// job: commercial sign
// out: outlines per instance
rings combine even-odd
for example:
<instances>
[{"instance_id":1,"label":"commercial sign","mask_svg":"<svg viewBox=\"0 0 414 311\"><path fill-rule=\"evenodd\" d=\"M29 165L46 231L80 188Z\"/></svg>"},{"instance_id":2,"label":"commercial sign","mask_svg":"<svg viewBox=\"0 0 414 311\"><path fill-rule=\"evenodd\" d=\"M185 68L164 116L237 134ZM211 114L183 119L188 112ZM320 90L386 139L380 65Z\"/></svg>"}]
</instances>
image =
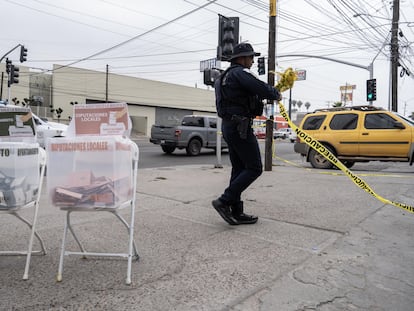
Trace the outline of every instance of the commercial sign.
<instances>
[{"instance_id":1,"label":"commercial sign","mask_svg":"<svg viewBox=\"0 0 414 311\"><path fill-rule=\"evenodd\" d=\"M306 80L306 70L295 70L297 77L297 81L299 81Z\"/></svg>"},{"instance_id":2,"label":"commercial sign","mask_svg":"<svg viewBox=\"0 0 414 311\"><path fill-rule=\"evenodd\" d=\"M346 85L344 86L340 86L340 90L343 91L347 91L356 89L356 85Z\"/></svg>"},{"instance_id":3,"label":"commercial sign","mask_svg":"<svg viewBox=\"0 0 414 311\"><path fill-rule=\"evenodd\" d=\"M209 59L201 61L200 62L200 72L202 72L206 70L206 69L210 69L217 68L217 59L215 58L211 58L213 59Z\"/></svg>"}]
</instances>

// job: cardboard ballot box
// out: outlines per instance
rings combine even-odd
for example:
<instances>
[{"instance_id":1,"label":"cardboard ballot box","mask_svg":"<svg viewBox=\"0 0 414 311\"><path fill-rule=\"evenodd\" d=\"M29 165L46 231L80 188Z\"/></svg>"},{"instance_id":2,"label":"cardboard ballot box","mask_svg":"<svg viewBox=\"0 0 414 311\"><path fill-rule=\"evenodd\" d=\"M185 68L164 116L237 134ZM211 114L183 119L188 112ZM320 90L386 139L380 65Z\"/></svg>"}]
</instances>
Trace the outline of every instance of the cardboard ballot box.
<instances>
[{"instance_id":1,"label":"cardboard ballot box","mask_svg":"<svg viewBox=\"0 0 414 311\"><path fill-rule=\"evenodd\" d=\"M15 142L0 142L0 209L8 209L16 207L21 207L35 200L37 196L39 187L39 146L37 143Z\"/></svg>"},{"instance_id":2,"label":"cardboard ballot box","mask_svg":"<svg viewBox=\"0 0 414 311\"><path fill-rule=\"evenodd\" d=\"M53 205L63 209L90 208L115 208L131 199L133 186L132 173L132 153L129 139L118 136L76 136L64 138L49 138L47 145L47 170L48 174L47 183L48 195Z\"/></svg>"}]
</instances>

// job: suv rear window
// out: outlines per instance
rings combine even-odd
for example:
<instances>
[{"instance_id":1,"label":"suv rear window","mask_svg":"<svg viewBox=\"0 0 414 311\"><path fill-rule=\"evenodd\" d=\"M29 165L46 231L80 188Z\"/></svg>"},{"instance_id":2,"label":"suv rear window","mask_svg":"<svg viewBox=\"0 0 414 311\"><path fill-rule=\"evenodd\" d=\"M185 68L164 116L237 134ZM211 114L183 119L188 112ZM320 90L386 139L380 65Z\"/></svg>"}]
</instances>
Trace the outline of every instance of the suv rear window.
<instances>
[{"instance_id":1,"label":"suv rear window","mask_svg":"<svg viewBox=\"0 0 414 311\"><path fill-rule=\"evenodd\" d=\"M317 116L311 116L306 119L303 125L303 130L315 130L319 129L326 117L326 115L319 115Z\"/></svg>"},{"instance_id":2,"label":"suv rear window","mask_svg":"<svg viewBox=\"0 0 414 311\"><path fill-rule=\"evenodd\" d=\"M394 124L397 121L388 115L383 113L375 113L373 114L367 114L365 117L364 127L367 129L394 129Z\"/></svg>"},{"instance_id":3,"label":"suv rear window","mask_svg":"<svg viewBox=\"0 0 414 311\"><path fill-rule=\"evenodd\" d=\"M330 122L330 128L333 130L349 130L354 129L357 127L358 115L356 114L351 113L349 114L338 114L333 116L331 121Z\"/></svg>"}]
</instances>

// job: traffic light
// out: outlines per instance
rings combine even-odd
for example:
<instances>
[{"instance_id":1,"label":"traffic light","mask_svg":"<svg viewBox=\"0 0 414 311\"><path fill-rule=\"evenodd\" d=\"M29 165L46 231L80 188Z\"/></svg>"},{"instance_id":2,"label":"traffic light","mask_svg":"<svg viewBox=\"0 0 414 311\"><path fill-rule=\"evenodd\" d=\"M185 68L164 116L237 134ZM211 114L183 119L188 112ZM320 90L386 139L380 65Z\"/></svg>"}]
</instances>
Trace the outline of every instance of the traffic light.
<instances>
[{"instance_id":1,"label":"traffic light","mask_svg":"<svg viewBox=\"0 0 414 311\"><path fill-rule=\"evenodd\" d=\"M21 63L25 61L27 61L27 50L28 52L27 48L26 48L23 46L21 46L20 53L20 61Z\"/></svg>"},{"instance_id":2,"label":"traffic light","mask_svg":"<svg viewBox=\"0 0 414 311\"><path fill-rule=\"evenodd\" d=\"M367 101L375 101L376 99L376 79L371 79L367 80Z\"/></svg>"},{"instance_id":3,"label":"traffic light","mask_svg":"<svg viewBox=\"0 0 414 311\"><path fill-rule=\"evenodd\" d=\"M233 52L233 47L238 44L239 36L239 17L226 17L219 14L219 34L217 52L217 59L223 61L228 61L230 56Z\"/></svg>"},{"instance_id":4,"label":"traffic light","mask_svg":"<svg viewBox=\"0 0 414 311\"><path fill-rule=\"evenodd\" d=\"M258 74L260 75L264 75L265 73L265 59L264 57L260 57L257 59L258 65Z\"/></svg>"},{"instance_id":5,"label":"traffic light","mask_svg":"<svg viewBox=\"0 0 414 311\"><path fill-rule=\"evenodd\" d=\"M16 84L19 83L19 78L18 80L19 74L19 68L13 65L10 66L10 71L8 83L8 87L10 87L10 85L16 83Z\"/></svg>"},{"instance_id":6,"label":"traffic light","mask_svg":"<svg viewBox=\"0 0 414 311\"><path fill-rule=\"evenodd\" d=\"M222 71L222 70L214 68L215 69L205 69L204 72L203 81L204 79L204 84L212 86L214 86L215 82L219 77Z\"/></svg>"},{"instance_id":7,"label":"traffic light","mask_svg":"<svg viewBox=\"0 0 414 311\"><path fill-rule=\"evenodd\" d=\"M10 69L11 67L12 61L7 58L6 59L6 71L8 75L10 73Z\"/></svg>"}]
</instances>

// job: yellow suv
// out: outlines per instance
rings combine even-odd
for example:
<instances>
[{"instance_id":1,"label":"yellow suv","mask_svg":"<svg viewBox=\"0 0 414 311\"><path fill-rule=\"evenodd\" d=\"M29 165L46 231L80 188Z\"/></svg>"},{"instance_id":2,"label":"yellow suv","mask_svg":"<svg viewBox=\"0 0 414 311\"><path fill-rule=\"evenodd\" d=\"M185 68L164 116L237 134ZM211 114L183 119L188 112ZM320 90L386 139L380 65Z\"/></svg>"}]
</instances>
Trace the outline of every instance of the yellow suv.
<instances>
[{"instance_id":1,"label":"yellow suv","mask_svg":"<svg viewBox=\"0 0 414 311\"><path fill-rule=\"evenodd\" d=\"M316 139L331 151L349 168L353 166L355 162L382 161L408 162L412 166L414 147L414 121L404 117L396 113L372 106L355 106L351 107L342 107L326 109L320 109L306 115L300 124L300 128ZM301 141L299 135L293 149L300 154L315 168L332 168L332 164L321 155Z\"/></svg>"}]
</instances>

